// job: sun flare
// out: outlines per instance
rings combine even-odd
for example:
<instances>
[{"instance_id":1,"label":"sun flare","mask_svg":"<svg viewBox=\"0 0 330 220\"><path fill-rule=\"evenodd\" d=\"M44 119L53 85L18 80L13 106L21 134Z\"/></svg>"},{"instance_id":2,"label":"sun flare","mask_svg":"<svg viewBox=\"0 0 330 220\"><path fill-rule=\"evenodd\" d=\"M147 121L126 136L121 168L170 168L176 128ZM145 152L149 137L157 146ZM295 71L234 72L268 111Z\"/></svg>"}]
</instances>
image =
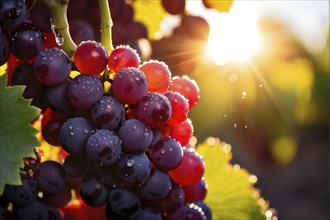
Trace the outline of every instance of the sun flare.
<instances>
[{"instance_id":1,"label":"sun flare","mask_svg":"<svg viewBox=\"0 0 330 220\"><path fill-rule=\"evenodd\" d=\"M255 53L259 46L259 34L256 22L258 21L256 17L251 10L243 7L238 7L238 4L237 7L233 7L231 11L227 14L221 13L214 14L212 18L208 19L211 27L209 39L208 44L208 52L214 60L216 64L220 65L224 65L230 61L240 61L247 60Z\"/></svg>"}]
</instances>

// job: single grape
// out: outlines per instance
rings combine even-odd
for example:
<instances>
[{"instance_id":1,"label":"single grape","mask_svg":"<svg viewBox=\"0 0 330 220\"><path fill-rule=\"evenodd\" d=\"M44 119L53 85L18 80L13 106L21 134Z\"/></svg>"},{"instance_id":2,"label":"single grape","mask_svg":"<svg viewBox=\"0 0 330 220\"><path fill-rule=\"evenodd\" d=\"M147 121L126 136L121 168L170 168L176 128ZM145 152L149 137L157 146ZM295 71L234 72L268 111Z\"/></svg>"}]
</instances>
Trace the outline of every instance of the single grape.
<instances>
[{"instance_id":1,"label":"single grape","mask_svg":"<svg viewBox=\"0 0 330 220\"><path fill-rule=\"evenodd\" d=\"M110 204L109 208L115 213L119 215L125 216L129 217L128 216L132 215L137 212L140 208L141 204L141 200L140 199L136 194L129 190L123 187L119 187L112 189L109 195L109 204Z\"/></svg>"},{"instance_id":2,"label":"single grape","mask_svg":"<svg viewBox=\"0 0 330 220\"><path fill-rule=\"evenodd\" d=\"M141 154L125 154L120 158L116 164L115 172L120 181L126 186L131 187L138 187L142 185L148 180L150 176L151 168L150 162L148 158L144 153L139 153Z\"/></svg>"},{"instance_id":3,"label":"single grape","mask_svg":"<svg viewBox=\"0 0 330 220\"><path fill-rule=\"evenodd\" d=\"M171 220L206 220L206 217L202 209L194 204L189 204L180 208L174 212L170 219Z\"/></svg>"},{"instance_id":4,"label":"single grape","mask_svg":"<svg viewBox=\"0 0 330 220\"><path fill-rule=\"evenodd\" d=\"M177 15L183 13L185 8L186 0L178 0L174 1L170 0L162 0L161 2L163 7L166 11L167 12L173 15Z\"/></svg>"},{"instance_id":5,"label":"single grape","mask_svg":"<svg viewBox=\"0 0 330 220\"><path fill-rule=\"evenodd\" d=\"M24 0L1 0L0 3L0 26L6 30L10 30L15 28L19 26L26 18L27 17L26 6L23 1Z\"/></svg>"},{"instance_id":6,"label":"single grape","mask_svg":"<svg viewBox=\"0 0 330 220\"><path fill-rule=\"evenodd\" d=\"M36 201L27 206L15 206L13 210L13 219L22 220L48 220L48 210L46 206L40 202L38 201Z\"/></svg>"},{"instance_id":7,"label":"single grape","mask_svg":"<svg viewBox=\"0 0 330 220\"><path fill-rule=\"evenodd\" d=\"M207 186L205 181L203 177L202 179L197 182L196 184L188 186L183 186L183 189L185 193L185 203L193 203L200 200L201 201L203 201L206 196L207 190Z\"/></svg>"},{"instance_id":8,"label":"single grape","mask_svg":"<svg viewBox=\"0 0 330 220\"><path fill-rule=\"evenodd\" d=\"M129 217L128 216L128 220L162 220L162 218L161 214L158 210L148 207L144 207L140 209L135 213L135 214Z\"/></svg>"},{"instance_id":9,"label":"single grape","mask_svg":"<svg viewBox=\"0 0 330 220\"><path fill-rule=\"evenodd\" d=\"M172 187L172 183L170 178L167 173L154 169L148 181L138 189L140 196L145 199L150 200L160 199L166 197L171 189Z\"/></svg>"},{"instance_id":10,"label":"single grape","mask_svg":"<svg viewBox=\"0 0 330 220\"><path fill-rule=\"evenodd\" d=\"M103 96L94 106L92 112L92 117L93 121L97 126L101 128L105 128L113 130L117 130L124 120L125 118L125 110L122 104L115 98L111 96Z\"/></svg>"},{"instance_id":11,"label":"single grape","mask_svg":"<svg viewBox=\"0 0 330 220\"><path fill-rule=\"evenodd\" d=\"M93 130L93 129L86 119L81 117L75 117L77 118L72 118L67 120L62 126L60 129L60 141L61 145L65 151L71 154L78 155L82 155L86 154L86 144L89 137Z\"/></svg>"},{"instance_id":12,"label":"single grape","mask_svg":"<svg viewBox=\"0 0 330 220\"><path fill-rule=\"evenodd\" d=\"M125 122L120 128L118 134L122 141L123 151L129 153L137 153L144 152L150 145L152 141L153 137L153 133L150 127L148 126L147 126L137 119L133 119L126 120Z\"/></svg>"},{"instance_id":13,"label":"single grape","mask_svg":"<svg viewBox=\"0 0 330 220\"><path fill-rule=\"evenodd\" d=\"M82 199L86 204L90 206L95 207L101 206L106 204L108 198L109 192L104 184L102 184L98 178L94 175L92 174L88 174L82 179L80 187L80 195Z\"/></svg>"},{"instance_id":14,"label":"single grape","mask_svg":"<svg viewBox=\"0 0 330 220\"><path fill-rule=\"evenodd\" d=\"M90 40L91 41L96 39L96 36L92 25L90 22L80 19L71 19L70 21L69 19L70 33L74 42L78 45L82 42L88 40ZM75 1L73 1L78 3L76 4L82 4L82 1ZM77 11L77 9L74 10ZM71 2L70 0L70 2L69 5ZM83 1L86 2L88 1Z\"/></svg>"},{"instance_id":15,"label":"single grape","mask_svg":"<svg viewBox=\"0 0 330 220\"><path fill-rule=\"evenodd\" d=\"M71 154L66 157L64 161L63 166L68 177L77 178L83 177L86 174L88 165L89 165L89 160L88 162L87 158L83 157L80 155L73 155Z\"/></svg>"},{"instance_id":16,"label":"single grape","mask_svg":"<svg viewBox=\"0 0 330 220\"><path fill-rule=\"evenodd\" d=\"M103 83L97 77L86 75L81 74L81 75L76 76L71 82L68 89L68 95L69 99L73 106L80 109L88 109L92 107L100 98L101 100L104 90Z\"/></svg>"},{"instance_id":17,"label":"single grape","mask_svg":"<svg viewBox=\"0 0 330 220\"><path fill-rule=\"evenodd\" d=\"M105 184L110 189L116 187L119 183L118 179L115 174L115 166L108 166L104 167L99 167L98 171L98 175L101 182Z\"/></svg>"},{"instance_id":18,"label":"single grape","mask_svg":"<svg viewBox=\"0 0 330 220\"><path fill-rule=\"evenodd\" d=\"M115 163L120 157L122 152L121 141L117 135L114 132L107 129L101 129L99 130L98 130L93 134L89 137L86 146L86 152L89 159L96 164L100 166L108 166Z\"/></svg>"},{"instance_id":19,"label":"single grape","mask_svg":"<svg viewBox=\"0 0 330 220\"><path fill-rule=\"evenodd\" d=\"M70 84L70 82L71 81L67 80L62 83L58 85L46 88L46 97L49 104L53 109L68 113L73 113L75 109L74 107L71 103L68 97L68 88Z\"/></svg>"},{"instance_id":20,"label":"single grape","mask_svg":"<svg viewBox=\"0 0 330 220\"><path fill-rule=\"evenodd\" d=\"M122 69L128 67L132 67L139 68L140 58L136 51L131 48L132 47L126 46L117 46L111 53L109 57L108 64L109 68L116 73L120 71Z\"/></svg>"},{"instance_id":21,"label":"single grape","mask_svg":"<svg viewBox=\"0 0 330 220\"><path fill-rule=\"evenodd\" d=\"M136 117L144 123L152 128L154 128L159 127L167 122L171 115L172 111L171 105L166 96L162 95L164 94L157 93L151 92L153 93L149 93L141 99L141 101L137 104L136 111Z\"/></svg>"},{"instance_id":22,"label":"single grape","mask_svg":"<svg viewBox=\"0 0 330 220\"><path fill-rule=\"evenodd\" d=\"M1 66L7 62L8 61L10 52L9 47L9 43L6 35L2 32L0 34L0 63L0 67ZM1 27L0 26L0 31L1 31Z\"/></svg>"},{"instance_id":23,"label":"single grape","mask_svg":"<svg viewBox=\"0 0 330 220\"><path fill-rule=\"evenodd\" d=\"M204 173L204 163L202 159L198 154L197 152L192 149L184 149L184 152L182 160L178 167L177 167L173 170L169 171L169 174L172 179L172 180L181 185L186 186L192 185L197 183L202 177Z\"/></svg>"},{"instance_id":24,"label":"single grape","mask_svg":"<svg viewBox=\"0 0 330 220\"><path fill-rule=\"evenodd\" d=\"M206 217L206 220L212 220L212 212L208 205L205 202L201 201L196 201L198 202L194 202L194 204L201 208L204 213Z\"/></svg>"},{"instance_id":25,"label":"single grape","mask_svg":"<svg viewBox=\"0 0 330 220\"><path fill-rule=\"evenodd\" d=\"M128 67L120 70L115 76L112 84L111 87L115 97L123 103L128 104L135 104L139 102L146 94L147 92L148 84L147 80L145 76L141 71L136 68L132 67Z\"/></svg>"},{"instance_id":26,"label":"single grape","mask_svg":"<svg viewBox=\"0 0 330 220\"><path fill-rule=\"evenodd\" d=\"M181 144L177 141L171 138L161 138L156 144L156 145L151 148L149 153L149 157L152 162L157 168L158 169L163 171L167 171L171 170L175 168L181 163L183 155L183 152Z\"/></svg>"},{"instance_id":27,"label":"single grape","mask_svg":"<svg viewBox=\"0 0 330 220\"><path fill-rule=\"evenodd\" d=\"M25 175L21 176L22 185L12 185L6 184L4 188L4 193L8 200L10 201L15 205L22 206L26 206L36 201L38 192L37 189L37 182L29 176Z\"/></svg>"},{"instance_id":28,"label":"single grape","mask_svg":"<svg viewBox=\"0 0 330 220\"><path fill-rule=\"evenodd\" d=\"M176 124L181 123L187 119L189 110L189 106L188 101L184 96L177 92L171 91L169 91L164 94L169 100L171 104L172 109L172 113L170 118L167 123L170 124Z\"/></svg>"},{"instance_id":29,"label":"single grape","mask_svg":"<svg viewBox=\"0 0 330 220\"><path fill-rule=\"evenodd\" d=\"M60 191L56 193L50 194L44 193L43 196L42 201L49 206L58 207L58 208L63 207L70 202L72 197L71 193L71 189L69 187L65 187Z\"/></svg>"},{"instance_id":30,"label":"single grape","mask_svg":"<svg viewBox=\"0 0 330 220\"><path fill-rule=\"evenodd\" d=\"M109 203L106 205L105 212L107 219L112 220L127 220L128 218L128 216L122 215L120 215L114 212L111 207L110 203Z\"/></svg>"},{"instance_id":31,"label":"single grape","mask_svg":"<svg viewBox=\"0 0 330 220\"><path fill-rule=\"evenodd\" d=\"M75 51L73 59L74 59L74 63L79 71L84 74L91 75L96 75L101 73L106 67L108 60L108 54L105 48L99 43L95 41L82 41L78 46Z\"/></svg>"},{"instance_id":32,"label":"single grape","mask_svg":"<svg viewBox=\"0 0 330 220\"><path fill-rule=\"evenodd\" d=\"M27 60L33 58L38 55L38 54L41 50L43 45L43 40L41 32L33 25L28 23L23 23L11 32L10 41L10 50L18 59L22 59Z\"/></svg>"},{"instance_id":33,"label":"single grape","mask_svg":"<svg viewBox=\"0 0 330 220\"><path fill-rule=\"evenodd\" d=\"M68 118L68 116L67 115L63 113L58 111L54 111L48 108L43 114L42 120L41 123L41 128L42 136L46 142L54 146L59 146L60 144L60 130L61 126L65 123Z\"/></svg>"},{"instance_id":34,"label":"single grape","mask_svg":"<svg viewBox=\"0 0 330 220\"><path fill-rule=\"evenodd\" d=\"M65 171L62 165L57 162L53 161L46 161L44 162L39 164L34 174L34 178L37 182L38 183L38 187L42 192L47 193L57 193L61 191L65 187L66 183L66 176Z\"/></svg>"},{"instance_id":35,"label":"single grape","mask_svg":"<svg viewBox=\"0 0 330 220\"><path fill-rule=\"evenodd\" d=\"M42 83L48 86L53 86L58 85L62 83L68 79L71 69L71 63L69 58L62 49L55 48L49 49L44 49L36 56L34 64L34 69L37 79Z\"/></svg>"},{"instance_id":36,"label":"single grape","mask_svg":"<svg viewBox=\"0 0 330 220\"><path fill-rule=\"evenodd\" d=\"M170 136L178 141L179 141L182 146L186 146L189 142L189 141L193 134L193 126L191 121L188 117L188 119L182 122L182 123L171 125L169 127L170 132L169 136Z\"/></svg>"},{"instance_id":37,"label":"single grape","mask_svg":"<svg viewBox=\"0 0 330 220\"><path fill-rule=\"evenodd\" d=\"M173 184L172 188L166 197L164 197L164 198L151 201L152 206L156 207L157 209L163 213L171 214L177 210L178 209L184 206L185 196L185 194L183 190L179 185L175 184Z\"/></svg>"},{"instance_id":38,"label":"single grape","mask_svg":"<svg viewBox=\"0 0 330 220\"><path fill-rule=\"evenodd\" d=\"M200 98L199 93L199 88L196 82L189 77L185 75L183 76L176 76L172 78L172 81L170 85L169 90L178 92L181 94L187 99L189 103L189 107L191 108L195 106Z\"/></svg>"},{"instance_id":39,"label":"single grape","mask_svg":"<svg viewBox=\"0 0 330 220\"><path fill-rule=\"evenodd\" d=\"M144 62L140 68L140 69L145 75L148 81L148 91L151 92L165 92L169 86L170 85L171 73L167 65L163 62L162 62L155 60L150 60L152 61Z\"/></svg>"}]
</instances>

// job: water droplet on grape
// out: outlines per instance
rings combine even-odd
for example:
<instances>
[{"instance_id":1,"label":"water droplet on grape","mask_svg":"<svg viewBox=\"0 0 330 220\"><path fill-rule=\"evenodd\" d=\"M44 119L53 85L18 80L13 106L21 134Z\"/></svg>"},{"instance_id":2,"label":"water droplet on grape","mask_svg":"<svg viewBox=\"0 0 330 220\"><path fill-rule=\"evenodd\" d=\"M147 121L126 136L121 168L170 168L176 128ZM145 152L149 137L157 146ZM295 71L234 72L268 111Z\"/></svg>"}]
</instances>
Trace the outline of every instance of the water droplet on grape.
<instances>
[{"instance_id":1,"label":"water droplet on grape","mask_svg":"<svg viewBox=\"0 0 330 220\"><path fill-rule=\"evenodd\" d=\"M84 129L84 133L87 134L89 133L89 130L88 129Z\"/></svg>"},{"instance_id":2,"label":"water droplet on grape","mask_svg":"<svg viewBox=\"0 0 330 220\"><path fill-rule=\"evenodd\" d=\"M160 152L161 154L165 154L165 150L161 150Z\"/></svg>"},{"instance_id":3,"label":"water droplet on grape","mask_svg":"<svg viewBox=\"0 0 330 220\"><path fill-rule=\"evenodd\" d=\"M237 124L234 124L234 128L237 128Z\"/></svg>"},{"instance_id":4,"label":"water droplet on grape","mask_svg":"<svg viewBox=\"0 0 330 220\"><path fill-rule=\"evenodd\" d=\"M74 134L73 130L72 132L71 130L70 135L73 136Z\"/></svg>"},{"instance_id":5,"label":"water droplet on grape","mask_svg":"<svg viewBox=\"0 0 330 220\"><path fill-rule=\"evenodd\" d=\"M131 167L134 166L134 160L132 159L127 160L127 164L126 162L127 167Z\"/></svg>"}]
</instances>

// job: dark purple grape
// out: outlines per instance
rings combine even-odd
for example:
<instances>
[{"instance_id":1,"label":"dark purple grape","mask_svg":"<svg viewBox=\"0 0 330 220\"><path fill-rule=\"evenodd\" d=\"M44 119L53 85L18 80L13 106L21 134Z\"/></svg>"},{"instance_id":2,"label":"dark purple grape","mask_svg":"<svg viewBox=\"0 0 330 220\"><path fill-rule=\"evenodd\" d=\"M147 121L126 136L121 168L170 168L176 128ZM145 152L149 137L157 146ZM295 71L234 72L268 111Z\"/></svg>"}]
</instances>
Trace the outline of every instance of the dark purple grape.
<instances>
[{"instance_id":1,"label":"dark purple grape","mask_svg":"<svg viewBox=\"0 0 330 220\"><path fill-rule=\"evenodd\" d=\"M142 72L138 69L134 67L129 67L121 69L117 74L116 74L111 87L114 94L117 99L126 104L135 104L139 102L146 94L147 93L148 83L146 78L143 72Z\"/></svg>"},{"instance_id":2,"label":"dark purple grape","mask_svg":"<svg viewBox=\"0 0 330 220\"><path fill-rule=\"evenodd\" d=\"M81 117L75 117L77 118L72 118L67 120L62 126L60 129L60 143L64 150L71 154L78 155L82 155L86 154L86 144L89 137L93 129L86 119Z\"/></svg>"},{"instance_id":3,"label":"dark purple grape","mask_svg":"<svg viewBox=\"0 0 330 220\"><path fill-rule=\"evenodd\" d=\"M49 10L48 9L44 2L40 1L37 1L33 7L30 12L30 17L33 23L41 32L45 32L49 33L52 32L50 18Z\"/></svg>"},{"instance_id":4,"label":"dark purple grape","mask_svg":"<svg viewBox=\"0 0 330 220\"><path fill-rule=\"evenodd\" d=\"M173 15L177 15L183 13L185 8L186 2L186 0L174 0L176 1L168 0L162 0L161 2L163 7L166 11L167 12Z\"/></svg>"},{"instance_id":5,"label":"dark purple grape","mask_svg":"<svg viewBox=\"0 0 330 220\"><path fill-rule=\"evenodd\" d=\"M136 40L142 38L148 38L148 32L147 28L143 23L135 21L131 21L133 22L128 23L126 27L127 27L128 34L129 33L130 33L129 38L131 40Z\"/></svg>"},{"instance_id":6,"label":"dark purple grape","mask_svg":"<svg viewBox=\"0 0 330 220\"><path fill-rule=\"evenodd\" d=\"M37 189L37 182L29 176L25 175L22 175L21 178L22 181L22 185L12 185L6 184L4 189L4 193L8 199L10 201L15 205L21 206L25 206L30 204L35 201L36 201L38 192Z\"/></svg>"},{"instance_id":7,"label":"dark purple grape","mask_svg":"<svg viewBox=\"0 0 330 220\"><path fill-rule=\"evenodd\" d=\"M57 162L53 161L46 161L44 162L39 164L34 174L34 178L37 182L38 183L38 187L42 192L47 193L57 193L61 191L65 187L66 183L66 176L65 171L62 165Z\"/></svg>"},{"instance_id":8,"label":"dark purple grape","mask_svg":"<svg viewBox=\"0 0 330 220\"><path fill-rule=\"evenodd\" d=\"M7 62L9 57L10 52L9 47L9 43L7 37L4 33L2 33L1 31L0 35L0 52L1 50L0 55L0 66L1 66ZM0 26L0 32L1 30L1 28Z\"/></svg>"},{"instance_id":9,"label":"dark purple grape","mask_svg":"<svg viewBox=\"0 0 330 220\"><path fill-rule=\"evenodd\" d=\"M34 69L37 79L42 83L49 86L53 86L58 85L62 83L68 79L71 69L71 63L69 58L62 49L55 48L49 49L44 49L36 56L34 64Z\"/></svg>"},{"instance_id":10,"label":"dark purple grape","mask_svg":"<svg viewBox=\"0 0 330 220\"><path fill-rule=\"evenodd\" d=\"M115 172L121 182L122 183L126 186L131 187L138 187L142 185L148 180L150 176L151 168L150 162L147 156L143 153L139 154L124 154L119 160L116 164L116 172Z\"/></svg>"},{"instance_id":11,"label":"dark purple grape","mask_svg":"<svg viewBox=\"0 0 330 220\"><path fill-rule=\"evenodd\" d=\"M135 213L139 210L141 205L141 201L139 197L136 194L129 190L125 188L121 187L117 187L117 188L112 189L109 195L109 202L110 206L109 208L115 213L119 215L125 216L129 216L134 214Z\"/></svg>"},{"instance_id":12,"label":"dark purple grape","mask_svg":"<svg viewBox=\"0 0 330 220\"><path fill-rule=\"evenodd\" d=\"M154 169L148 181L140 188L139 189L139 193L141 197L148 200L152 200L164 198L168 194L172 187L172 183L170 178L168 174L164 172Z\"/></svg>"},{"instance_id":13,"label":"dark purple grape","mask_svg":"<svg viewBox=\"0 0 330 220\"><path fill-rule=\"evenodd\" d=\"M34 26L28 23L23 23L15 29L14 29L9 38L10 39L9 44L10 42L10 50L16 58L26 60L33 58L38 55L38 54L41 50L43 45L43 40L41 32Z\"/></svg>"},{"instance_id":14,"label":"dark purple grape","mask_svg":"<svg viewBox=\"0 0 330 220\"><path fill-rule=\"evenodd\" d=\"M88 174L82 179L80 187L80 195L83 201L88 205L94 207L101 206L107 203L109 193L105 185L101 183L99 179L93 174Z\"/></svg>"},{"instance_id":15,"label":"dark purple grape","mask_svg":"<svg viewBox=\"0 0 330 220\"><path fill-rule=\"evenodd\" d=\"M162 220L162 218L161 213L157 210L149 207L145 207L141 209L133 215L128 218L128 220Z\"/></svg>"},{"instance_id":16,"label":"dark purple grape","mask_svg":"<svg viewBox=\"0 0 330 220\"><path fill-rule=\"evenodd\" d=\"M108 166L115 163L120 157L122 152L121 140L119 138L114 132L107 129L100 129L90 136L87 142L86 147L86 152L89 159L96 164L100 166Z\"/></svg>"},{"instance_id":17,"label":"dark purple grape","mask_svg":"<svg viewBox=\"0 0 330 220\"><path fill-rule=\"evenodd\" d=\"M51 206L58 207L58 208L63 207L68 203L69 203L72 197L71 194L71 190L69 187L65 187L60 191L56 193L50 194L44 193L43 196L42 201L46 204Z\"/></svg>"},{"instance_id":18,"label":"dark purple grape","mask_svg":"<svg viewBox=\"0 0 330 220\"><path fill-rule=\"evenodd\" d=\"M136 110L136 117L142 121L144 123L152 128L160 127L160 126L165 124L167 122L171 115L172 110L171 105L167 97L160 93L153 92L149 92L146 97L145 95L137 105Z\"/></svg>"},{"instance_id":19,"label":"dark purple grape","mask_svg":"<svg viewBox=\"0 0 330 220\"><path fill-rule=\"evenodd\" d=\"M167 171L171 170L175 168L181 163L183 155L183 150L181 144L177 141L175 139L166 137L159 140L156 145L151 148L149 153L149 157L152 162L158 169L163 171Z\"/></svg>"},{"instance_id":20,"label":"dark purple grape","mask_svg":"<svg viewBox=\"0 0 330 220\"><path fill-rule=\"evenodd\" d=\"M206 220L212 220L212 212L208 205L205 202L201 201L196 201L198 202L194 202L194 204L201 208L204 213L206 217Z\"/></svg>"},{"instance_id":21,"label":"dark purple grape","mask_svg":"<svg viewBox=\"0 0 330 220\"><path fill-rule=\"evenodd\" d=\"M204 213L201 208L194 204L188 204L176 210L173 214L170 219L173 220L206 220L206 217Z\"/></svg>"},{"instance_id":22,"label":"dark purple grape","mask_svg":"<svg viewBox=\"0 0 330 220\"><path fill-rule=\"evenodd\" d=\"M122 141L122 143L123 151L129 153L137 153L144 152L150 145L152 141L153 137L153 133L150 127L145 125L140 121L136 119L128 119L120 128L118 134Z\"/></svg>"},{"instance_id":23,"label":"dark purple grape","mask_svg":"<svg viewBox=\"0 0 330 220\"><path fill-rule=\"evenodd\" d=\"M70 113L74 112L75 108L74 107L69 100L68 95L68 89L70 82L71 81L67 80L62 83L58 85L46 88L46 97L48 101L49 104L53 109L62 111L63 112Z\"/></svg>"},{"instance_id":24,"label":"dark purple grape","mask_svg":"<svg viewBox=\"0 0 330 220\"><path fill-rule=\"evenodd\" d=\"M34 73L33 64L27 63L23 63L16 67L12 74L11 79L11 85L26 85L26 89L25 87L23 94L23 97L27 99L34 98L44 93L45 87L43 84L38 81Z\"/></svg>"},{"instance_id":25,"label":"dark purple grape","mask_svg":"<svg viewBox=\"0 0 330 220\"><path fill-rule=\"evenodd\" d=\"M48 210L46 206L40 202L38 201L36 201L27 206L14 206L13 213L13 219L22 220L48 220Z\"/></svg>"},{"instance_id":26,"label":"dark purple grape","mask_svg":"<svg viewBox=\"0 0 330 220\"><path fill-rule=\"evenodd\" d=\"M128 217L124 215L120 215L114 212L111 207L110 203L108 203L105 209L105 214L107 218L107 219L112 220L127 220Z\"/></svg>"},{"instance_id":27,"label":"dark purple grape","mask_svg":"<svg viewBox=\"0 0 330 220\"><path fill-rule=\"evenodd\" d=\"M68 89L68 95L69 99L73 105L77 108L82 109L88 109L92 107L100 98L101 100L104 90L104 88L102 83L98 77L82 74L77 76L71 81L71 82Z\"/></svg>"},{"instance_id":28,"label":"dark purple grape","mask_svg":"<svg viewBox=\"0 0 330 220\"><path fill-rule=\"evenodd\" d=\"M26 6L23 2L23 0L1 0L0 3L0 25L6 30L14 29L18 26L26 19L27 15L26 10Z\"/></svg>"},{"instance_id":29,"label":"dark purple grape","mask_svg":"<svg viewBox=\"0 0 330 220\"><path fill-rule=\"evenodd\" d=\"M83 41L92 40L96 40L96 36L92 25L88 22L84 20L78 19L71 19L73 20L69 20L70 31L73 41L78 45ZM79 2L81 4L82 1L76 1Z\"/></svg>"},{"instance_id":30,"label":"dark purple grape","mask_svg":"<svg viewBox=\"0 0 330 220\"><path fill-rule=\"evenodd\" d=\"M154 200L151 202L152 206L156 207L157 209L163 213L166 213L171 214L183 206L184 206L185 196L183 189L178 185L177 184L173 184L173 186L167 196L161 199Z\"/></svg>"},{"instance_id":31,"label":"dark purple grape","mask_svg":"<svg viewBox=\"0 0 330 220\"><path fill-rule=\"evenodd\" d=\"M115 174L115 167L113 166L108 166L106 167L101 167L98 169L98 173L100 181L106 185L110 188L116 187L119 183L119 182Z\"/></svg>"},{"instance_id":32,"label":"dark purple grape","mask_svg":"<svg viewBox=\"0 0 330 220\"><path fill-rule=\"evenodd\" d=\"M66 157L64 161L63 166L68 177L77 178L83 177L86 173L89 162L87 159L88 158L83 157L80 155L73 155L71 154Z\"/></svg>"},{"instance_id":33,"label":"dark purple grape","mask_svg":"<svg viewBox=\"0 0 330 220\"><path fill-rule=\"evenodd\" d=\"M191 203L193 203L197 201L202 201L205 199L207 192L207 185L204 179L205 178L202 178L195 184L187 186L183 186L183 189L185 193L185 202L186 204Z\"/></svg>"},{"instance_id":34,"label":"dark purple grape","mask_svg":"<svg viewBox=\"0 0 330 220\"><path fill-rule=\"evenodd\" d=\"M95 124L99 127L114 130L118 129L121 123L124 121L125 117L125 110L122 104L115 98L111 96L103 96L94 106L92 112L92 118Z\"/></svg>"},{"instance_id":35,"label":"dark purple grape","mask_svg":"<svg viewBox=\"0 0 330 220\"><path fill-rule=\"evenodd\" d=\"M187 36L193 39L200 40L205 40L209 36L210 28L208 22L203 18L199 16L183 16L180 28L183 33Z\"/></svg>"}]
</instances>

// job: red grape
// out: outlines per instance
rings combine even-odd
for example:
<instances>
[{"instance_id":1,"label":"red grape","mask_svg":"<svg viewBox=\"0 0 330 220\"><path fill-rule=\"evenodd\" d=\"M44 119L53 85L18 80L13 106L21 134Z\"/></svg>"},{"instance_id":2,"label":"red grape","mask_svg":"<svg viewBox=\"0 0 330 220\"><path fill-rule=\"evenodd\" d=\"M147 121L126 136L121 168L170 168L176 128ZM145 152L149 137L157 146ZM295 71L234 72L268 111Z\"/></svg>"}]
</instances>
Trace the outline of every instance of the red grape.
<instances>
[{"instance_id":1,"label":"red grape","mask_svg":"<svg viewBox=\"0 0 330 220\"><path fill-rule=\"evenodd\" d=\"M99 43L95 41L82 41L78 46L74 54L74 63L79 71L84 74L91 75L96 75L100 73L105 70L108 60L108 54L105 48Z\"/></svg>"},{"instance_id":2,"label":"red grape","mask_svg":"<svg viewBox=\"0 0 330 220\"><path fill-rule=\"evenodd\" d=\"M140 61L139 54L138 56L137 52L130 47L128 46L119 46L114 49L110 55L108 63L109 68L116 73L123 68L129 67L133 67L138 68Z\"/></svg>"},{"instance_id":3,"label":"red grape","mask_svg":"<svg viewBox=\"0 0 330 220\"><path fill-rule=\"evenodd\" d=\"M183 186L183 188L185 195L185 203L193 203L199 201L203 201L206 196L207 190L207 186L205 181L203 177L202 179L197 182L196 184L188 186Z\"/></svg>"},{"instance_id":4,"label":"red grape","mask_svg":"<svg viewBox=\"0 0 330 220\"><path fill-rule=\"evenodd\" d=\"M204 173L204 163L201 157L192 149L188 149L184 148L184 152L182 161L179 165L178 167L173 170L169 171L169 174L172 179L177 183L184 186L187 186L196 184L202 177Z\"/></svg>"},{"instance_id":5,"label":"red grape","mask_svg":"<svg viewBox=\"0 0 330 220\"><path fill-rule=\"evenodd\" d=\"M165 131L165 135L167 133L167 135L168 135L180 142L182 146L186 146L189 142L189 141L193 134L193 127L192 123L190 119L187 119L181 123L172 125L169 125L169 134Z\"/></svg>"},{"instance_id":6,"label":"red grape","mask_svg":"<svg viewBox=\"0 0 330 220\"><path fill-rule=\"evenodd\" d=\"M188 100L182 95L180 93L172 91L169 91L164 94L169 100L171 104L172 108L172 114L168 122L168 124L177 124L182 122L186 120L188 116L189 108Z\"/></svg>"}]
</instances>

